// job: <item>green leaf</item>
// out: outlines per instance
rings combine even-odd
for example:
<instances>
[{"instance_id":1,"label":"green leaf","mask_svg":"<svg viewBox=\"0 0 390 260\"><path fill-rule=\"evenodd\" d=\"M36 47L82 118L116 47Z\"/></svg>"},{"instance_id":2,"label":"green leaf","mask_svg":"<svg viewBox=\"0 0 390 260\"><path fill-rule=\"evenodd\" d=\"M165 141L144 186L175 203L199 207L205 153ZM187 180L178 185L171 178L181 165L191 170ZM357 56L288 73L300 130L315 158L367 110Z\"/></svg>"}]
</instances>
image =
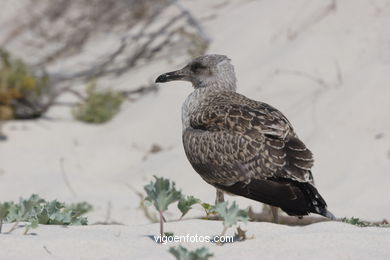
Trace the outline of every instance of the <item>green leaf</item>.
<instances>
[{"instance_id":1,"label":"green leaf","mask_svg":"<svg viewBox=\"0 0 390 260\"><path fill-rule=\"evenodd\" d=\"M73 221L69 224L74 226L83 225L87 225L88 223L88 219L85 217L78 217L77 219L71 220Z\"/></svg>"},{"instance_id":2,"label":"green leaf","mask_svg":"<svg viewBox=\"0 0 390 260\"><path fill-rule=\"evenodd\" d=\"M20 217L19 218L20 212L20 205L15 203L11 202L12 203L9 209L9 212L7 216L6 217L6 222L12 222L17 221Z\"/></svg>"},{"instance_id":3,"label":"green leaf","mask_svg":"<svg viewBox=\"0 0 390 260\"><path fill-rule=\"evenodd\" d=\"M208 216L212 214L216 213L215 210L215 206L207 203L202 203L201 205L205 211L206 215Z\"/></svg>"},{"instance_id":4,"label":"green leaf","mask_svg":"<svg viewBox=\"0 0 390 260\"><path fill-rule=\"evenodd\" d=\"M10 209L12 204L8 202L3 202L5 203L0 203L0 220L3 220L9 213L9 209Z\"/></svg>"},{"instance_id":5,"label":"green leaf","mask_svg":"<svg viewBox=\"0 0 390 260\"><path fill-rule=\"evenodd\" d=\"M341 221L345 223L346 223L361 227L385 227L389 228L390 226L390 224L376 223L361 220L358 218L354 217L348 218L344 217Z\"/></svg>"},{"instance_id":6,"label":"green leaf","mask_svg":"<svg viewBox=\"0 0 390 260\"><path fill-rule=\"evenodd\" d=\"M75 213L76 214L72 217L77 217L85 214L91 211L92 211L93 208L92 205L86 202L80 202L82 203L78 203L72 204L68 207L71 211Z\"/></svg>"},{"instance_id":7,"label":"green leaf","mask_svg":"<svg viewBox=\"0 0 390 260\"><path fill-rule=\"evenodd\" d=\"M164 235L167 237L173 237L174 235L174 233L172 232L164 232Z\"/></svg>"},{"instance_id":8,"label":"green leaf","mask_svg":"<svg viewBox=\"0 0 390 260\"><path fill-rule=\"evenodd\" d=\"M34 229L38 227L39 223L39 220L37 218L33 218L29 220L30 223L25 226L25 230L24 234L26 235L30 229Z\"/></svg>"},{"instance_id":9,"label":"green leaf","mask_svg":"<svg viewBox=\"0 0 390 260\"><path fill-rule=\"evenodd\" d=\"M154 204L150 201L145 199L144 200L143 202L146 207L148 207Z\"/></svg>"},{"instance_id":10,"label":"green leaf","mask_svg":"<svg viewBox=\"0 0 390 260\"><path fill-rule=\"evenodd\" d=\"M9 211L12 205L12 203L8 202L3 202L5 203L0 203L0 234L2 231L2 225L4 221L4 220L7 216L9 213Z\"/></svg>"},{"instance_id":11,"label":"green leaf","mask_svg":"<svg viewBox=\"0 0 390 260\"><path fill-rule=\"evenodd\" d=\"M203 202L205 203L200 204L206 213L206 215L207 217L213 214L214 214L218 213L215 210L215 206L208 203L207 203Z\"/></svg>"},{"instance_id":12,"label":"green leaf","mask_svg":"<svg viewBox=\"0 0 390 260\"><path fill-rule=\"evenodd\" d=\"M149 184L144 186L144 190L145 190L148 196L144 199L153 203L155 207L158 211L163 212L167 209L169 205L179 200L182 196L180 191L176 190L174 181L173 183L168 179L158 177L154 176L155 180L153 183L153 181Z\"/></svg>"},{"instance_id":13,"label":"green leaf","mask_svg":"<svg viewBox=\"0 0 390 260\"><path fill-rule=\"evenodd\" d=\"M119 111L122 103L124 99L123 95L118 92L111 90L100 92L96 91L96 81L92 81L88 84L86 92L88 96L83 102L78 104L74 107L72 111L74 117L78 120L83 121L89 123L93 123L97 124L106 122L112 119Z\"/></svg>"},{"instance_id":14,"label":"green leaf","mask_svg":"<svg viewBox=\"0 0 390 260\"><path fill-rule=\"evenodd\" d=\"M182 214L181 218L182 217L187 214L190 209L192 209L192 207L193 205L201 203L202 202L198 199L192 196L186 196L184 197L183 197L179 200L178 207Z\"/></svg>"},{"instance_id":15,"label":"green leaf","mask_svg":"<svg viewBox=\"0 0 390 260\"><path fill-rule=\"evenodd\" d=\"M30 226L33 230L34 229L38 227L39 223L38 219L33 219L32 221L31 219Z\"/></svg>"},{"instance_id":16,"label":"green leaf","mask_svg":"<svg viewBox=\"0 0 390 260\"><path fill-rule=\"evenodd\" d=\"M223 218L223 225L228 228L234 225L239 221L247 222L249 218L247 213L245 210L241 210L234 201L230 207L229 206L227 200L226 202L218 203L215 208L216 212Z\"/></svg>"},{"instance_id":17,"label":"green leaf","mask_svg":"<svg viewBox=\"0 0 390 260\"><path fill-rule=\"evenodd\" d=\"M40 211L41 207L41 203L45 203L46 201L35 194L33 194L27 199L20 198L19 203L19 205L16 205L13 217L15 218L14 221L28 221L28 219L37 217L37 216Z\"/></svg>"},{"instance_id":18,"label":"green leaf","mask_svg":"<svg viewBox=\"0 0 390 260\"><path fill-rule=\"evenodd\" d=\"M211 256L212 258L213 254L209 252L209 249L204 247L191 251L186 248L182 246L177 246L179 247L170 247L169 252L173 255L174 255L177 260L208 260Z\"/></svg>"},{"instance_id":19,"label":"green leaf","mask_svg":"<svg viewBox=\"0 0 390 260\"><path fill-rule=\"evenodd\" d=\"M29 229L33 227L36 222L40 224L63 225L87 225L87 219L81 216L92 209L91 205L85 202L68 205L62 202L55 200L51 201L47 201L41 198L37 195L33 194L30 198L26 199L21 198L18 204L13 203L9 203L8 213L5 218L5 222L16 222L20 221L31 222L26 228Z\"/></svg>"}]
</instances>

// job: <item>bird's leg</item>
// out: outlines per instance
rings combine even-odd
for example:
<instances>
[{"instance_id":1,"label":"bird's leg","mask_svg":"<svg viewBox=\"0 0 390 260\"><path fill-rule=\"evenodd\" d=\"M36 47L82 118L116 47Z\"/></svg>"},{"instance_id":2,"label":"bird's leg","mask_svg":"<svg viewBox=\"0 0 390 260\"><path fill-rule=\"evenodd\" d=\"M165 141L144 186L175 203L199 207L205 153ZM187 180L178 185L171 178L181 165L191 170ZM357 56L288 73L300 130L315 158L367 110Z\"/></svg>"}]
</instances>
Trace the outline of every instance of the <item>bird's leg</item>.
<instances>
[{"instance_id":1,"label":"bird's leg","mask_svg":"<svg viewBox=\"0 0 390 260\"><path fill-rule=\"evenodd\" d=\"M279 223L279 216L278 207L276 207L266 204L264 204L263 207L263 212L265 215L268 221L270 221L274 223Z\"/></svg>"},{"instance_id":2,"label":"bird's leg","mask_svg":"<svg viewBox=\"0 0 390 260\"><path fill-rule=\"evenodd\" d=\"M279 207L270 206L270 208L273 218L273 222L277 224L279 223L278 208Z\"/></svg>"},{"instance_id":3,"label":"bird's leg","mask_svg":"<svg viewBox=\"0 0 390 260\"><path fill-rule=\"evenodd\" d=\"M224 195L223 191L222 191L218 189L216 189L216 195L215 204L216 206L219 202L220 203L224 202Z\"/></svg>"}]
</instances>

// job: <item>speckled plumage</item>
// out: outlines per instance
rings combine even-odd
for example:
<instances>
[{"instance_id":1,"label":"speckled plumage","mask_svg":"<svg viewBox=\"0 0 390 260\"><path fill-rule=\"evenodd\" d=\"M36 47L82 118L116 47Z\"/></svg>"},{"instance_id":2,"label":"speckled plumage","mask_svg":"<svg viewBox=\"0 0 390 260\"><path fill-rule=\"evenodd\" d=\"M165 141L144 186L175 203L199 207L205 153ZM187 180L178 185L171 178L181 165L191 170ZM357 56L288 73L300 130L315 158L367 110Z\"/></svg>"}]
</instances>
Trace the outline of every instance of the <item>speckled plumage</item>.
<instances>
[{"instance_id":1,"label":"speckled plumage","mask_svg":"<svg viewBox=\"0 0 390 260\"><path fill-rule=\"evenodd\" d=\"M333 216L326 208L326 204L315 188L311 171L314 162L312 154L302 141L297 137L291 124L281 112L269 105L261 102L252 100L236 92L236 81L233 67L226 56L218 55L207 55L197 58L181 70L161 75L155 82L164 82L172 80L186 80L192 82L195 89L188 97L184 103L182 109L183 133L182 133L184 149L189 161L197 173L208 183L219 189L275 206L280 207L290 215L305 215L311 212L319 214L332 218Z\"/></svg>"},{"instance_id":2,"label":"speckled plumage","mask_svg":"<svg viewBox=\"0 0 390 260\"><path fill-rule=\"evenodd\" d=\"M197 168L201 165L209 167L209 171L203 172L202 177L208 182L228 185L239 181L248 182L253 178L259 178L280 177L293 179L300 182L308 182L312 181L310 170L313 164L312 154L296 136L289 122L279 111L264 103L254 101L234 92L220 91L214 91L207 94L204 101L196 107L192 113L188 115L190 125L183 130L183 143L188 158L193 166Z\"/></svg>"}]
</instances>

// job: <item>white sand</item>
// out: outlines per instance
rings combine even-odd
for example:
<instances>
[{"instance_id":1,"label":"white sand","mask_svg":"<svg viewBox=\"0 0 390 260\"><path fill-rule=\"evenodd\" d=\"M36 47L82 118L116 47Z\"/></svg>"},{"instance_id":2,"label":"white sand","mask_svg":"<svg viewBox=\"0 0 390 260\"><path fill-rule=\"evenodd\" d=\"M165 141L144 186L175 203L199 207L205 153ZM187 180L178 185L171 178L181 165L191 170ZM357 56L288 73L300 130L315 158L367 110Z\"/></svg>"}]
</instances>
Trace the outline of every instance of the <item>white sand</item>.
<instances>
[{"instance_id":1,"label":"white sand","mask_svg":"<svg viewBox=\"0 0 390 260\"><path fill-rule=\"evenodd\" d=\"M327 201L331 211L338 217L355 216L369 220L380 220L390 217L390 202L389 198L390 170L390 43L390 1L346 0L337 2L337 9L326 14L326 9L331 1L214 1L183 1L198 17L203 18L206 29L213 39L210 52L225 54L231 58L238 75L239 91L252 98L267 102L280 109L291 121L299 135L315 154L316 162L313 172L318 189ZM127 226L96 226L63 228L42 226L36 230L37 236L25 236L14 234L0 237L0 258L55 257L62 259L111 259L161 256L170 260L165 247L156 246L150 239L142 236L156 234L159 227L150 224L138 208L139 198L130 187L142 192L142 187L151 180L153 174L170 178L185 192L212 203L214 199L214 189L204 183L187 162L181 144L180 106L191 89L187 83L163 84L159 93L150 95L134 103L126 103L121 112L112 122L101 126L92 126L73 121L68 109L54 108L48 114L62 120L7 123L4 129L10 140L0 143L0 201L13 200L35 193L49 199L55 198L69 202L86 200L94 205L96 209L89 215L90 223L106 220L107 204L111 204L110 221L119 221ZM346 259L389 258L389 229L369 228L363 229L340 223L324 223L301 228L251 222L249 226L256 239L212 249L218 259L228 256L255 258L328 258ZM184 61L179 59L173 64L156 63L110 81L111 86L131 89L155 79L160 74L180 67ZM167 224L174 233L219 233L222 225L218 222L186 221ZM0 43L6 33L5 22L16 8L12 0L3 0L4 4L0 14ZM28 60L21 41L6 46ZM164 148L163 152L143 158L154 143ZM70 70L73 61L56 64L52 69ZM66 186L60 164L63 157L66 176L74 193ZM242 207L259 204L248 200L234 197ZM108 48L113 41L102 37L99 48ZM174 219L177 214L172 209L166 218ZM192 214L197 215L202 213L198 207ZM51 252L50 256L43 248L44 244ZM83 56L74 58L76 64Z\"/></svg>"},{"instance_id":2,"label":"white sand","mask_svg":"<svg viewBox=\"0 0 390 260\"><path fill-rule=\"evenodd\" d=\"M339 223L321 223L303 227L290 227L268 223L250 223L246 226L241 225L253 239L220 246L209 243L181 243L185 247L193 249L205 246L210 247L210 251L214 253L216 259L228 258L226 259L255 259L260 258L269 259L387 259L390 255L390 229L378 228L359 228L351 225ZM126 226L95 226L75 227L41 226L33 232L38 234L25 236L18 233L18 229L14 235L5 235L1 237L1 244L0 259L23 259L27 257L34 259L174 259L168 252L169 247L179 245L179 243L156 244L152 236L158 232L158 224L148 224L150 225ZM222 228L222 224L214 221L194 220L189 220L176 223L167 223L166 229L178 235L187 236L185 235L214 236L220 234ZM233 228L226 235L234 235Z\"/></svg>"}]
</instances>

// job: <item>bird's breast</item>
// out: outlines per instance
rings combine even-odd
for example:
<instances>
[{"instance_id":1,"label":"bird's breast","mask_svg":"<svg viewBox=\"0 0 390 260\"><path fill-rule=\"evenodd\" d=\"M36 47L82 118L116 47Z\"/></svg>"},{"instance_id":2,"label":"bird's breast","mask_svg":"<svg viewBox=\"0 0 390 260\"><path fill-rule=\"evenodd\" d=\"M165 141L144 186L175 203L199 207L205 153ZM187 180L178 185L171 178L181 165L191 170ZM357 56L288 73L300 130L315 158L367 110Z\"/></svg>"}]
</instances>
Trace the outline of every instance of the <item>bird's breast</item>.
<instances>
[{"instance_id":1,"label":"bird's breast","mask_svg":"<svg viewBox=\"0 0 390 260\"><path fill-rule=\"evenodd\" d=\"M190 127L190 121L191 115L195 113L197 111L201 104L204 98L203 92L198 90L195 90L188 96L182 106L182 122L183 132L186 128Z\"/></svg>"}]
</instances>

